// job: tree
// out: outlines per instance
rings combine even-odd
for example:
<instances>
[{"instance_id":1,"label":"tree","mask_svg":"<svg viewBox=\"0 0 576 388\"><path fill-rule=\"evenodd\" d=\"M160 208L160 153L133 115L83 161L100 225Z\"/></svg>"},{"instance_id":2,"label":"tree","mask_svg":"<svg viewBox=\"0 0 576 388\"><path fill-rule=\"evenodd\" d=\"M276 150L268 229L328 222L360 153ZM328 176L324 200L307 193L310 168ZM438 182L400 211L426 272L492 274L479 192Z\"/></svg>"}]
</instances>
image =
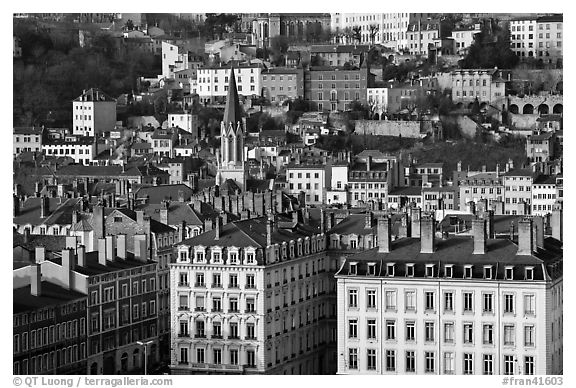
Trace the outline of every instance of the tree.
<instances>
[{"instance_id":1,"label":"tree","mask_svg":"<svg viewBox=\"0 0 576 388\"><path fill-rule=\"evenodd\" d=\"M218 39L222 39L223 34L233 27L238 21L240 17L236 14L230 14L222 13L218 14L214 13L207 13L204 23L205 32L210 35L214 38Z\"/></svg>"},{"instance_id":2,"label":"tree","mask_svg":"<svg viewBox=\"0 0 576 388\"><path fill-rule=\"evenodd\" d=\"M499 25L496 21L491 21L484 24L480 33L476 35L473 43L470 47L467 56L459 62L460 68L490 68L497 67L501 69L510 69L516 66L519 60L515 53L510 48L510 35L508 29Z\"/></svg>"},{"instance_id":3,"label":"tree","mask_svg":"<svg viewBox=\"0 0 576 388\"><path fill-rule=\"evenodd\" d=\"M356 42L360 43L362 38L362 33L361 26L353 26L352 29L352 39L358 41Z\"/></svg>"},{"instance_id":4,"label":"tree","mask_svg":"<svg viewBox=\"0 0 576 388\"><path fill-rule=\"evenodd\" d=\"M128 19L125 24L124 27L126 30L130 31L134 30L134 24L132 20L130 19Z\"/></svg>"}]
</instances>

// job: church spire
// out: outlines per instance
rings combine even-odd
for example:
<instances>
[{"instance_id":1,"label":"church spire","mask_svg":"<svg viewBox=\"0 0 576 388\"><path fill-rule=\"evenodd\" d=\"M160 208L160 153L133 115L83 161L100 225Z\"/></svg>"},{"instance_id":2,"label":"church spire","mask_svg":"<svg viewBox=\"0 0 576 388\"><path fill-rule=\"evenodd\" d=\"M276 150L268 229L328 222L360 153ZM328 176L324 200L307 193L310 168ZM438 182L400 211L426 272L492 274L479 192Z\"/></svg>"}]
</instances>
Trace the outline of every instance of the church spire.
<instances>
[{"instance_id":1,"label":"church spire","mask_svg":"<svg viewBox=\"0 0 576 388\"><path fill-rule=\"evenodd\" d=\"M223 123L227 128L231 122L235 129L238 122L242 122L242 109L240 105L237 90L234 69L231 67L229 79L228 95L227 97L223 119Z\"/></svg>"}]
</instances>

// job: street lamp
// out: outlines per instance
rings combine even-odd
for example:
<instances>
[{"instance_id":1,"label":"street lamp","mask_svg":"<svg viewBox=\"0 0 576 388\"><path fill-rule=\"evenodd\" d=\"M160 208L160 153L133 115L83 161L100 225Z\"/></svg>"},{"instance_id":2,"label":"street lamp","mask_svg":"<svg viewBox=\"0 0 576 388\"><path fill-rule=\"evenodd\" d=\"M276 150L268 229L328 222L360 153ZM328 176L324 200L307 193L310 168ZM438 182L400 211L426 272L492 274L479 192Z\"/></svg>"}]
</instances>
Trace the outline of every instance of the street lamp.
<instances>
[{"instance_id":1,"label":"street lamp","mask_svg":"<svg viewBox=\"0 0 576 388\"><path fill-rule=\"evenodd\" d=\"M147 346L155 341L151 340L150 341L145 342L139 341L137 341L137 344L141 346L144 346L144 375L147 375Z\"/></svg>"}]
</instances>

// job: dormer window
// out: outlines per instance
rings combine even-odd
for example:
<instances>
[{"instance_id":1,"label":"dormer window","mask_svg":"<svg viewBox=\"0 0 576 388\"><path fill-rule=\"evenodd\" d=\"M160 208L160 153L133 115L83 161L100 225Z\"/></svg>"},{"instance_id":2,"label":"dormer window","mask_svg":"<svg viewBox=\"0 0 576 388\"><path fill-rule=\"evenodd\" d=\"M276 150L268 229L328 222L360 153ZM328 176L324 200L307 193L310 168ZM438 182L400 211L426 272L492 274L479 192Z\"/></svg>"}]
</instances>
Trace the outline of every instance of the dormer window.
<instances>
[{"instance_id":1,"label":"dormer window","mask_svg":"<svg viewBox=\"0 0 576 388\"><path fill-rule=\"evenodd\" d=\"M394 263L388 263L387 266L387 276L392 277L395 275L395 267Z\"/></svg>"},{"instance_id":2,"label":"dormer window","mask_svg":"<svg viewBox=\"0 0 576 388\"><path fill-rule=\"evenodd\" d=\"M484 279L488 279L488 280L492 279L492 266L484 266Z\"/></svg>"},{"instance_id":3,"label":"dormer window","mask_svg":"<svg viewBox=\"0 0 576 388\"><path fill-rule=\"evenodd\" d=\"M196 255L195 260L197 263L203 263L204 261L204 251L196 251Z\"/></svg>"},{"instance_id":4,"label":"dormer window","mask_svg":"<svg viewBox=\"0 0 576 388\"><path fill-rule=\"evenodd\" d=\"M229 252L229 264L238 264L238 253L234 251L235 252Z\"/></svg>"},{"instance_id":5,"label":"dormer window","mask_svg":"<svg viewBox=\"0 0 576 388\"><path fill-rule=\"evenodd\" d=\"M406 264L406 276L409 277L414 277L414 264L412 263L410 264Z\"/></svg>"},{"instance_id":6,"label":"dormer window","mask_svg":"<svg viewBox=\"0 0 576 388\"><path fill-rule=\"evenodd\" d=\"M445 265L445 277L448 278L452 278L453 276L453 265L449 264L451 265Z\"/></svg>"},{"instance_id":7,"label":"dormer window","mask_svg":"<svg viewBox=\"0 0 576 388\"><path fill-rule=\"evenodd\" d=\"M472 277L472 265L465 265L464 268L464 278L467 279L471 279Z\"/></svg>"},{"instance_id":8,"label":"dormer window","mask_svg":"<svg viewBox=\"0 0 576 388\"><path fill-rule=\"evenodd\" d=\"M512 266L509 266L505 267L505 280L513 280L513 268Z\"/></svg>"},{"instance_id":9,"label":"dormer window","mask_svg":"<svg viewBox=\"0 0 576 388\"><path fill-rule=\"evenodd\" d=\"M525 270L525 280L534 280L534 271L533 267L526 267Z\"/></svg>"},{"instance_id":10,"label":"dormer window","mask_svg":"<svg viewBox=\"0 0 576 388\"><path fill-rule=\"evenodd\" d=\"M219 250L217 251L213 251L212 254L212 263L215 264L222 264L221 251Z\"/></svg>"},{"instance_id":11,"label":"dormer window","mask_svg":"<svg viewBox=\"0 0 576 388\"><path fill-rule=\"evenodd\" d=\"M371 276L374 276L376 273L376 267L375 263L369 263L368 266L368 270L367 274Z\"/></svg>"},{"instance_id":12,"label":"dormer window","mask_svg":"<svg viewBox=\"0 0 576 388\"><path fill-rule=\"evenodd\" d=\"M425 276L428 277L434 277L434 264L426 264Z\"/></svg>"},{"instance_id":13,"label":"dormer window","mask_svg":"<svg viewBox=\"0 0 576 388\"><path fill-rule=\"evenodd\" d=\"M349 266L349 275L357 275L357 263L355 262L351 262Z\"/></svg>"},{"instance_id":14,"label":"dormer window","mask_svg":"<svg viewBox=\"0 0 576 388\"><path fill-rule=\"evenodd\" d=\"M246 254L246 264L254 264L255 262L255 256L254 252L249 252L247 253Z\"/></svg>"}]
</instances>

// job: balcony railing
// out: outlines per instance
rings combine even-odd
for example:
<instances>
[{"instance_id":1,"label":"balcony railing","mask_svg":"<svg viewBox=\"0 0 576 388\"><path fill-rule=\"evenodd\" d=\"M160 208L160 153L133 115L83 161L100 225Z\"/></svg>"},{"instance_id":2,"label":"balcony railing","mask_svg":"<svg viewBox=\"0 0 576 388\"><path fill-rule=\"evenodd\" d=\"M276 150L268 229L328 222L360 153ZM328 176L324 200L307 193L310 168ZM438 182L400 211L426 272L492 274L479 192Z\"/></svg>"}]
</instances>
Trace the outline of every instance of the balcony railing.
<instances>
[{"instance_id":1,"label":"balcony railing","mask_svg":"<svg viewBox=\"0 0 576 388\"><path fill-rule=\"evenodd\" d=\"M178 310L181 311L189 311L189 307L187 306L178 306Z\"/></svg>"}]
</instances>

